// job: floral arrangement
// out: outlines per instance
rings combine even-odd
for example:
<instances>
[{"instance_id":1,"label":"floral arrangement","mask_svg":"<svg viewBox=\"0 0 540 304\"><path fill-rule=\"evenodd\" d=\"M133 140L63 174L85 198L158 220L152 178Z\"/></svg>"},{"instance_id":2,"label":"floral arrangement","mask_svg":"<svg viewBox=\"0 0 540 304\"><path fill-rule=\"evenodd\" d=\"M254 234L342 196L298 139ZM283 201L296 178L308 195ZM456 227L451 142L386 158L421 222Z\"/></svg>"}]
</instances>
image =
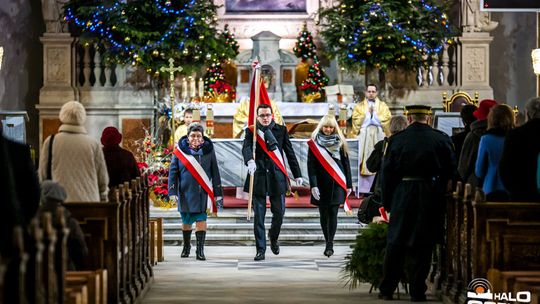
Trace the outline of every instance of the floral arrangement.
<instances>
[{"instance_id":1,"label":"floral arrangement","mask_svg":"<svg viewBox=\"0 0 540 304\"><path fill-rule=\"evenodd\" d=\"M222 80L218 80L214 83L209 85L209 95L208 102L228 102L236 99L236 93L233 87L228 83Z\"/></svg>"},{"instance_id":2,"label":"floral arrangement","mask_svg":"<svg viewBox=\"0 0 540 304\"><path fill-rule=\"evenodd\" d=\"M168 199L168 178L169 168L172 151L172 147L164 147L155 143L154 138L149 135L148 130L140 148L140 152L142 161L138 163L139 170L143 173L147 173L150 190L149 196L155 207L168 208L175 208L176 204Z\"/></svg>"}]
</instances>

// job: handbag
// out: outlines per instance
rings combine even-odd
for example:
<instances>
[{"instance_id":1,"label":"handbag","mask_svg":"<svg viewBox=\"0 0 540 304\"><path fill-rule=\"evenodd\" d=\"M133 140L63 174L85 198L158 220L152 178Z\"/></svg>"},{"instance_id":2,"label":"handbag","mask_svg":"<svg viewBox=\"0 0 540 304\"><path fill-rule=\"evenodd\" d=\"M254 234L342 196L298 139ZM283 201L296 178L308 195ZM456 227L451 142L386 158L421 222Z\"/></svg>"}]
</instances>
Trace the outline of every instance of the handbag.
<instances>
[{"instance_id":1,"label":"handbag","mask_svg":"<svg viewBox=\"0 0 540 304\"><path fill-rule=\"evenodd\" d=\"M55 134L52 134L49 143L48 152L49 152L48 156L47 169L46 173L47 175L47 180L52 180L52 151L54 140Z\"/></svg>"},{"instance_id":2,"label":"handbag","mask_svg":"<svg viewBox=\"0 0 540 304\"><path fill-rule=\"evenodd\" d=\"M371 223L374 217L379 215L379 209L382 205L380 196L377 192L365 198L364 199L359 207L357 214L358 219L361 223L366 224Z\"/></svg>"}]
</instances>

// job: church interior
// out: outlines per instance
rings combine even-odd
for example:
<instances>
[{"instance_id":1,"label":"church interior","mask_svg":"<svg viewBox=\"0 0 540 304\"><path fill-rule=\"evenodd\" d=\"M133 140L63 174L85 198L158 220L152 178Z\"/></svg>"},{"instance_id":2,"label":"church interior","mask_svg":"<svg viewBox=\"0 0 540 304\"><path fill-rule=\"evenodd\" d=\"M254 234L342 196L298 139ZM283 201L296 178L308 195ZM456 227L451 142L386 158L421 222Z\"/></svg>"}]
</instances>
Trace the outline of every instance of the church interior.
<instances>
[{"instance_id":1,"label":"church interior","mask_svg":"<svg viewBox=\"0 0 540 304\"><path fill-rule=\"evenodd\" d=\"M510 106L517 127L528 123L528 100L540 96L540 7L534 1L458 0L364 1L355 0L109 0L1 0L0 13L0 137L25 145L37 179L50 174L52 141L66 124L61 110L72 100L83 107L85 118L80 125L101 149L106 128L115 127L116 144L133 154L140 175L109 187L104 198L86 201L68 199L57 213L22 218L24 225L9 227L8 212L3 209L2 243L0 262L0 303L175 303L193 301L204 303L305 303L379 302L377 295L383 267L386 227L361 222L356 216L366 198L373 194L375 173L364 168L375 143L390 135L390 117L410 115L406 108L418 105L429 107L430 127L450 137L469 129L462 115L466 106L481 107L485 100ZM434 246L427 282L428 303L482 303L489 291L496 294L500 303L540 303L540 205L538 201L496 202L465 179L451 183L444 198L444 241ZM255 106L267 102L276 124L285 126L301 175L296 176L288 156L283 161L289 190L283 201L286 210L280 237L283 254L259 265L251 260L257 238L250 218L252 194L242 190L251 173L244 151L250 124L259 124ZM170 198L170 165L193 122L203 126L203 136L212 142L221 182L217 217L209 215L206 234L207 263L179 258L186 236L178 202ZM350 186L342 186L349 200L339 210L331 260L324 245L327 236L320 232L319 210L314 204L308 164L312 152L308 144L324 117L332 117L348 149ZM31 191L33 180L22 178L7 148L2 160L1 192ZM72 230L80 231L88 247L84 265L74 271L67 251ZM366 114L357 116L364 102L378 122L379 134L365 135ZM415 301L407 278L401 279L397 291L398 301ZM273 291L261 291L261 300L248 291L234 291L233 281L257 289L276 287ZM71 168L79 177L84 166ZM370 148L366 148L369 136L375 136ZM197 234L197 261L201 249ZM280 284L282 271L289 273ZM276 277L274 282L261 276Z\"/></svg>"}]
</instances>

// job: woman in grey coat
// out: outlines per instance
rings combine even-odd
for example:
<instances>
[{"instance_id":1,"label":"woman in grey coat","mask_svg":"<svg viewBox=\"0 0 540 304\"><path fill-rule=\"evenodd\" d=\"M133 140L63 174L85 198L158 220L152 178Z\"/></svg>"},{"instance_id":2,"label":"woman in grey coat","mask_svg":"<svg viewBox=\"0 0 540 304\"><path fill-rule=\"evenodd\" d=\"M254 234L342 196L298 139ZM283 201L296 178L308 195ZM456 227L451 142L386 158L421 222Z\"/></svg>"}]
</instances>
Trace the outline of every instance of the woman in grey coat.
<instances>
[{"instance_id":1,"label":"woman in grey coat","mask_svg":"<svg viewBox=\"0 0 540 304\"><path fill-rule=\"evenodd\" d=\"M176 202L182 219L183 240L184 242L181 257L188 257L191 249L190 241L192 232L192 225L196 222L196 233L197 245L196 256L197 260L205 260L204 249L204 245L206 233L207 207L209 196L208 194L190 170L179 157L184 155L191 156L202 168L211 182L215 199L215 201L220 201L222 197L222 192L221 181L212 141L203 135L204 131L203 127L199 124L191 124L188 129L188 135L184 136L180 139L173 155L169 169L169 177L168 181L169 197L171 200Z\"/></svg>"}]
</instances>

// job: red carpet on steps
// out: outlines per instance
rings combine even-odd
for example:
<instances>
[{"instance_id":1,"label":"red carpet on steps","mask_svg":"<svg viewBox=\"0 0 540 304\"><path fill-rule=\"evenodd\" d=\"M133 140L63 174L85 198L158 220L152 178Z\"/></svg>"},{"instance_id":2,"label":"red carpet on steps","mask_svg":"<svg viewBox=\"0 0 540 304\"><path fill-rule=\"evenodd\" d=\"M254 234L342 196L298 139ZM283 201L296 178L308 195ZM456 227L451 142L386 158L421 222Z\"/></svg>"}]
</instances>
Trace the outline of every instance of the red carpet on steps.
<instances>
[{"instance_id":1,"label":"red carpet on steps","mask_svg":"<svg viewBox=\"0 0 540 304\"><path fill-rule=\"evenodd\" d=\"M292 195L286 197L286 208L316 208L316 206L310 204L310 188L300 188L292 187ZM224 193L224 208L238 208L247 207L248 201L245 199L240 198L236 198L236 188L232 187L227 187L223 189ZM353 192L349 197L349 202L353 208L358 208L362 199L356 198ZM269 202L267 204L269 207Z\"/></svg>"}]
</instances>

